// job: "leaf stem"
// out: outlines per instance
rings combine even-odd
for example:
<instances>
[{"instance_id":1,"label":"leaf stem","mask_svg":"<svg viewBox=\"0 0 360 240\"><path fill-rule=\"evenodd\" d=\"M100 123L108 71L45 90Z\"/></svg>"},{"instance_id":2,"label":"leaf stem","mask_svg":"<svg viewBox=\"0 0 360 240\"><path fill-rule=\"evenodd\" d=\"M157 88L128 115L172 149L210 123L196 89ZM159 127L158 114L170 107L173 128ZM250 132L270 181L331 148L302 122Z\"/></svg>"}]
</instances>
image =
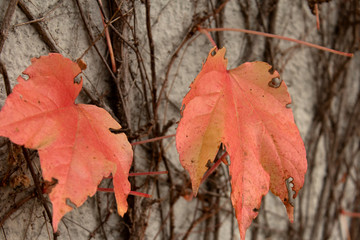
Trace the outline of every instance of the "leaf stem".
<instances>
[{"instance_id":1,"label":"leaf stem","mask_svg":"<svg viewBox=\"0 0 360 240\"><path fill-rule=\"evenodd\" d=\"M223 161L228 154L226 151L215 163L205 174L202 179L200 184L202 184L214 171Z\"/></svg>"},{"instance_id":2,"label":"leaf stem","mask_svg":"<svg viewBox=\"0 0 360 240\"><path fill-rule=\"evenodd\" d=\"M141 141L131 143L132 146L137 145L143 144L156 141L168 138L174 137L177 134L173 134L171 135L163 136L154 138Z\"/></svg>"},{"instance_id":3,"label":"leaf stem","mask_svg":"<svg viewBox=\"0 0 360 240\"><path fill-rule=\"evenodd\" d=\"M143 197L150 198L153 196L145 193L143 193L134 191L130 191L129 194L130 195L138 196ZM110 192L110 193L114 192L114 189L112 188L98 188L97 191L104 192Z\"/></svg>"},{"instance_id":4,"label":"leaf stem","mask_svg":"<svg viewBox=\"0 0 360 240\"><path fill-rule=\"evenodd\" d=\"M218 48L215 42L211 36L209 32L208 30L207 32L207 29L200 28L198 29L199 31L200 32L206 35L209 40L213 46L214 47L216 47L216 52L218 49Z\"/></svg>"},{"instance_id":5,"label":"leaf stem","mask_svg":"<svg viewBox=\"0 0 360 240\"><path fill-rule=\"evenodd\" d=\"M279 39L297 43L303 45L314 48L329 52L340 55L348 57L353 57L354 53L348 53L328 48L315 44L296 39L277 35L273 34L260 32L258 31L242 29L230 28L203 28L201 29L210 32L223 31L227 31L240 32L250 34L264 36L266 37Z\"/></svg>"},{"instance_id":6,"label":"leaf stem","mask_svg":"<svg viewBox=\"0 0 360 240\"><path fill-rule=\"evenodd\" d=\"M130 191L129 194L131 195L143 197L148 198L152 198L152 195L151 195L144 193L134 191Z\"/></svg>"},{"instance_id":7,"label":"leaf stem","mask_svg":"<svg viewBox=\"0 0 360 240\"><path fill-rule=\"evenodd\" d=\"M341 214L347 216L355 218L360 218L360 213L347 211L342 209L341 212Z\"/></svg>"},{"instance_id":8,"label":"leaf stem","mask_svg":"<svg viewBox=\"0 0 360 240\"><path fill-rule=\"evenodd\" d=\"M166 174L169 172L167 171L160 171L156 172L147 172L133 173L129 173L129 176L140 176L153 175Z\"/></svg>"},{"instance_id":9,"label":"leaf stem","mask_svg":"<svg viewBox=\"0 0 360 240\"><path fill-rule=\"evenodd\" d=\"M156 172L145 172L133 173L129 173L129 177L138 176L144 176L153 175L168 174L168 171L160 171ZM110 176L107 177L103 177L103 179L111 179L113 178L111 174Z\"/></svg>"},{"instance_id":10,"label":"leaf stem","mask_svg":"<svg viewBox=\"0 0 360 240\"><path fill-rule=\"evenodd\" d=\"M319 4L315 3L315 8L316 20L317 30L320 30L320 25L319 10L318 5Z\"/></svg>"},{"instance_id":11,"label":"leaf stem","mask_svg":"<svg viewBox=\"0 0 360 240\"><path fill-rule=\"evenodd\" d=\"M109 30L106 23L105 22L105 17L100 8L100 13L102 20L105 31L106 42L107 42L110 58L112 66L112 70L115 74L117 69L116 66L116 64L113 49L109 32ZM98 2L101 8L102 8L102 1L100 0L98 0Z\"/></svg>"}]
</instances>

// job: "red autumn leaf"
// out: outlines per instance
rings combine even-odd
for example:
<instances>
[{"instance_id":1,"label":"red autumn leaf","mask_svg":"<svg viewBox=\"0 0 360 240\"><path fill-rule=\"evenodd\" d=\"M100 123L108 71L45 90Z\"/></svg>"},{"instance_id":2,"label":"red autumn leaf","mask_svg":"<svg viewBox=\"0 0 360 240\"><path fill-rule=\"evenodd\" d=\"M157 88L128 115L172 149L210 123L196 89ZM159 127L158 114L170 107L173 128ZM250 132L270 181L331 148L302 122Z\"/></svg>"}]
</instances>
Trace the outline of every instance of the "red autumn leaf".
<instances>
[{"instance_id":1,"label":"red autumn leaf","mask_svg":"<svg viewBox=\"0 0 360 240\"><path fill-rule=\"evenodd\" d=\"M128 180L128 175L132 160L132 148L124 134L112 134L108 128L118 129L122 127L105 110L91 105L73 104L82 87L82 82L74 84L74 79L81 71L80 67L75 63L59 54L52 54L37 59L32 59L32 65L23 72L30 77L27 81L19 76L18 83L8 97L5 104L0 113L0 135L10 138L14 143L38 150L44 179L50 181L55 178L58 182L49 195L53 208L53 223L55 232L61 217L73 209L66 203L67 199L77 206L83 204L87 197L94 195L102 178L112 173L114 189L119 214L123 215L127 210L127 197L130 191L130 184Z\"/></svg>"},{"instance_id":2,"label":"red autumn leaf","mask_svg":"<svg viewBox=\"0 0 360 240\"><path fill-rule=\"evenodd\" d=\"M176 144L183 167L189 172L194 193L196 195L203 176L207 169L206 165L208 161L213 161L222 142L224 144L230 157L230 169L232 190L231 199L236 212L241 238L245 239L246 230L257 215L260 207L262 196L266 195L269 189L282 200L287 209L288 215L291 221L293 220L293 203L294 199L303 185L307 164L305 148L295 123L291 109L286 106L292 102L284 82L276 83L280 76L275 70L272 74L271 66L263 62L250 62L228 71L227 66L227 61L224 57L226 49L224 48L219 50L212 56L216 49L212 49L200 73L191 85L191 89L183 100L183 106L182 117L179 123L176 135Z\"/></svg>"}]
</instances>

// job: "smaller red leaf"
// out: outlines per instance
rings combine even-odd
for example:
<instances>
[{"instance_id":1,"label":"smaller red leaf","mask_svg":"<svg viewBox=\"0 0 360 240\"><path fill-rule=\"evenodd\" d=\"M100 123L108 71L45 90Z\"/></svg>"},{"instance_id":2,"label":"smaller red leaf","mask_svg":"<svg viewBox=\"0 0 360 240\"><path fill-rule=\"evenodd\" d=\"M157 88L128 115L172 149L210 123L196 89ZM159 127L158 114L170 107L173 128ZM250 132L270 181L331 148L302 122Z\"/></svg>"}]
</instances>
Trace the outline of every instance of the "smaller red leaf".
<instances>
[{"instance_id":1,"label":"smaller red leaf","mask_svg":"<svg viewBox=\"0 0 360 240\"><path fill-rule=\"evenodd\" d=\"M132 161L133 152L130 144L124 134L112 134L109 129L118 129L122 128L105 110L92 105L73 104L82 87L82 82L74 84L74 79L81 71L80 67L75 63L59 54L50 54L39 59L32 59L32 65L25 70L24 74L28 75L29 79L18 78L18 83L13 89L0 113L0 135L10 138L14 143L38 150L43 176L46 181L57 181L56 185L51 189L49 196L53 206L53 218L54 232L57 228L60 219L73 208L67 204L67 199L77 206L82 205L88 196L94 195L102 178L112 173L113 177L114 190L117 203L118 213L122 216L127 210L127 197L130 191L130 184L127 178Z\"/></svg>"}]
</instances>

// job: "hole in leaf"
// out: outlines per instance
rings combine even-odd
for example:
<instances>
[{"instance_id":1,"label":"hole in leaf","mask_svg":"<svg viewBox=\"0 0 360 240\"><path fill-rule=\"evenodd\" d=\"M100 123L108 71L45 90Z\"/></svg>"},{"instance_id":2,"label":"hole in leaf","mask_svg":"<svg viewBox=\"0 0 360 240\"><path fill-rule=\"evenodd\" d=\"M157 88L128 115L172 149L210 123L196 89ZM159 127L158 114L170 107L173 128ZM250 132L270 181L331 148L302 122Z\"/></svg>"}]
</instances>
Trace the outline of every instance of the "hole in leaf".
<instances>
[{"instance_id":1,"label":"hole in leaf","mask_svg":"<svg viewBox=\"0 0 360 240\"><path fill-rule=\"evenodd\" d=\"M220 143L219 147L218 145L218 151L216 157L216 159L218 159L226 152L226 148L224 144L223 143Z\"/></svg>"},{"instance_id":2,"label":"hole in leaf","mask_svg":"<svg viewBox=\"0 0 360 240\"><path fill-rule=\"evenodd\" d=\"M286 104L286 108L291 108L292 106L291 102L290 104Z\"/></svg>"},{"instance_id":3,"label":"hole in leaf","mask_svg":"<svg viewBox=\"0 0 360 240\"><path fill-rule=\"evenodd\" d=\"M76 76L74 79L74 83L79 84L80 83L82 79L80 75Z\"/></svg>"},{"instance_id":4,"label":"hole in leaf","mask_svg":"<svg viewBox=\"0 0 360 240\"><path fill-rule=\"evenodd\" d=\"M225 144L221 143L219 147L218 146L218 151L216 156L215 161L223 156L227 151L226 152L226 148ZM224 160L228 163L223 162L227 165L230 165L230 156L227 154L223 160Z\"/></svg>"},{"instance_id":5,"label":"hole in leaf","mask_svg":"<svg viewBox=\"0 0 360 240\"><path fill-rule=\"evenodd\" d=\"M231 160L229 155L228 155L224 158L227 160L229 166L230 164L231 166Z\"/></svg>"},{"instance_id":6,"label":"hole in leaf","mask_svg":"<svg viewBox=\"0 0 360 240\"><path fill-rule=\"evenodd\" d=\"M274 88L279 88L281 84L282 80L281 79L276 77L277 78L273 78L270 82L269 80L268 86Z\"/></svg>"},{"instance_id":7,"label":"hole in leaf","mask_svg":"<svg viewBox=\"0 0 360 240\"><path fill-rule=\"evenodd\" d=\"M216 49L215 49L211 52L211 56L215 56L216 54Z\"/></svg>"},{"instance_id":8,"label":"hole in leaf","mask_svg":"<svg viewBox=\"0 0 360 240\"><path fill-rule=\"evenodd\" d=\"M19 76L22 76L20 77L27 81L29 79L29 75L23 73Z\"/></svg>"},{"instance_id":9,"label":"hole in leaf","mask_svg":"<svg viewBox=\"0 0 360 240\"><path fill-rule=\"evenodd\" d=\"M295 191L293 190L294 184L293 182L292 184L293 179L294 178L290 177L289 178L285 180L285 183L287 188L289 201L290 205L294 207L295 202L294 199Z\"/></svg>"},{"instance_id":10,"label":"hole in leaf","mask_svg":"<svg viewBox=\"0 0 360 240\"><path fill-rule=\"evenodd\" d=\"M74 209L77 208L76 204L74 204L68 197L66 200L66 204Z\"/></svg>"}]
</instances>

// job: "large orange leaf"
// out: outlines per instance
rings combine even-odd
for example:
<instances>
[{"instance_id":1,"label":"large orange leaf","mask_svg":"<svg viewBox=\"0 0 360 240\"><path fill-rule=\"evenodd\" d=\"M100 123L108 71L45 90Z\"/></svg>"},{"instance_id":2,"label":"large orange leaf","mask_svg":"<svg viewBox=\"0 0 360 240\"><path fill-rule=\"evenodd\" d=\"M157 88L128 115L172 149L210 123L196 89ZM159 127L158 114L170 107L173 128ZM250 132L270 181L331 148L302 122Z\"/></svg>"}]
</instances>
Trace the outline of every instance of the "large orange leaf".
<instances>
[{"instance_id":1,"label":"large orange leaf","mask_svg":"<svg viewBox=\"0 0 360 240\"><path fill-rule=\"evenodd\" d=\"M0 135L10 138L14 143L38 150L44 179L50 181L55 178L58 182L49 195L53 207L53 217L54 231L57 231L58 224L63 215L73 209L65 201L69 200L77 206L83 204L87 197L94 195L102 178L112 173L114 189L119 214L123 215L127 210L127 197L130 191L130 184L128 180L128 176L133 154L131 146L124 134L112 134L108 128L118 129L122 127L105 110L91 105L73 104L82 87L82 82L74 84L74 79L81 71L80 66L59 54L52 54L37 59L32 59L32 65L23 72L30 77L27 81L19 76L18 83L8 97L5 104L0 113Z\"/></svg>"},{"instance_id":2,"label":"large orange leaf","mask_svg":"<svg viewBox=\"0 0 360 240\"><path fill-rule=\"evenodd\" d=\"M191 85L191 89L183 100L183 110L176 134L176 144L182 165L189 172L194 193L196 195L203 176L207 169L206 165L208 161L213 161L222 142L224 144L230 157L230 168L232 192L231 199L236 212L241 238L245 239L246 230L257 215L260 207L262 196L266 195L269 189L280 198L286 207L289 218L293 222L293 204L294 198L303 185L307 166L306 154L303 142L294 121L292 111L286 106L292 102L284 82L278 83L279 75L275 70L272 74L271 66L263 62L250 62L228 71L227 66L227 61L224 57L226 51L224 47L216 52L212 49L201 71Z\"/></svg>"}]
</instances>

